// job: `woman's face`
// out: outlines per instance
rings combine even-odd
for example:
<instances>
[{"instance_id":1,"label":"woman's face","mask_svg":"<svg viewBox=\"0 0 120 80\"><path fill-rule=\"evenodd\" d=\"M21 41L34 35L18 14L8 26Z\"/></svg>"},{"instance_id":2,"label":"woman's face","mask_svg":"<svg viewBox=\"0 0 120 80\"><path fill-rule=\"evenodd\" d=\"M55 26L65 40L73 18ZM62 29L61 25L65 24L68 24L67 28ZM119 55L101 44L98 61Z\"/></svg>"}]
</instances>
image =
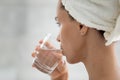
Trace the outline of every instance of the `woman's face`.
<instances>
[{"instance_id":1,"label":"woman's face","mask_svg":"<svg viewBox=\"0 0 120 80\"><path fill-rule=\"evenodd\" d=\"M59 1L57 9L57 15L56 20L60 27L60 31L58 36L57 39L60 43L61 41L61 47L63 51L63 55L65 55L67 59L68 62L71 63L75 63L80 62L83 57L84 49L84 44L85 46L84 42L84 38L80 35L80 25L76 20L72 20L69 15L67 11L61 8L61 2Z\"/></svg>"}]
</instances>

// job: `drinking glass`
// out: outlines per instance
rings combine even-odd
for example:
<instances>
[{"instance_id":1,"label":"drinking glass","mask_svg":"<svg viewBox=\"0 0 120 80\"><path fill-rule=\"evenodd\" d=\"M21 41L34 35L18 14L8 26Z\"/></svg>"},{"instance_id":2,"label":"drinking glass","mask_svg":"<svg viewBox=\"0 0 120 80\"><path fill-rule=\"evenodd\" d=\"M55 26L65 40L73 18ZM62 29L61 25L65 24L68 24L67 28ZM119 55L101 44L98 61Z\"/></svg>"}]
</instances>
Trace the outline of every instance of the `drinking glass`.
<instances>
[{"instance_id":1,"label":"drinking glass","mask_svg":"<svg viewBox=\"0 0 120 80\"><path fill-rule=\"evenodd\" d=\"M49 38L51 37L51 34L48 34L43 40L42 44L40 45L40 49L41 48L39 52L37 52L37 55L35 59L33 64L34 64L37 69L44 73L51 74L55 69L58 65L60 61L61 61L63 57L62 54L62 50L60 49L58 49L51 47L45 45L47 41L48 41L53 38Z\"/></svg>"}]
</instances>

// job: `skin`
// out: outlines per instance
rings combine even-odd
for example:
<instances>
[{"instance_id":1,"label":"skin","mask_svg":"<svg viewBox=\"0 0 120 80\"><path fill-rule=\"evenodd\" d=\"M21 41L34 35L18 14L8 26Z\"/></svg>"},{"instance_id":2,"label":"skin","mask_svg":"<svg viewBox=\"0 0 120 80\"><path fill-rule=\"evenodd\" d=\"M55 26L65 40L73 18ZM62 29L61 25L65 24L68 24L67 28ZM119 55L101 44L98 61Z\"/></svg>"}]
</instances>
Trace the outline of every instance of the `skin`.
<instances>
[{"instance_id":1,"label":"skin","mask_svg":"<svg viewBox=\"0 0 120 80\"><path fill-rule=\"evenodd\" d=\"M114 43L108 46L105 46L105 42L106 42L104 38L96 29L90 28L84 25L81 26L81 24L75 20L72 20L70 17L70 16L66 10L61 8L62 4L61 5L61 0L59 0L57 10L57 19L56 17L57 22L60 26L60 32L57 38L57 40L61 43L61 47L63 51L63 55L65 55L67 59L67 62L71 64L74 64L79 62L83 62L88 72L89 78L89 80L120 80L120 75L118 61L115 54L114 47ZM64 64L61 62L60 61L59 65L51 75L50 75L52 80L68 80L68 72L66 64ZM39 50L38 46L36 50L39 51L40 49ZM39 42L42 43L42 42L43 41Z\"/></svg>"}]
</instances>

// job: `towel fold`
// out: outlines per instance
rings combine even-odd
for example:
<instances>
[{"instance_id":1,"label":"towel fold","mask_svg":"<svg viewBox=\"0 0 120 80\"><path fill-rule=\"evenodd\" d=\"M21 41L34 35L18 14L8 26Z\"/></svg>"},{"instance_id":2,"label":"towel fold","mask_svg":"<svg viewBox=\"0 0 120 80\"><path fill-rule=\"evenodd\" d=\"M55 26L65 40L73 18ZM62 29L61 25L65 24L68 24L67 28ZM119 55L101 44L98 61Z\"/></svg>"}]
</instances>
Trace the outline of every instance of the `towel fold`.
<instances>
[{"instance_id":1,"label":"towel fold","mask_svg":"<svg viewBox=\"0 0 120 80\"><path fill-rule=\"evenodd\" d=\"M79 22L87 26L92 28L96 28L97 30L101 30L105 31L104 36L107 41L105 44L107 46L116 41L120 40L120 0L62 0L62 4L64 5L66 10L68 11L71 16Z\"/></svg>"}]
</instances>

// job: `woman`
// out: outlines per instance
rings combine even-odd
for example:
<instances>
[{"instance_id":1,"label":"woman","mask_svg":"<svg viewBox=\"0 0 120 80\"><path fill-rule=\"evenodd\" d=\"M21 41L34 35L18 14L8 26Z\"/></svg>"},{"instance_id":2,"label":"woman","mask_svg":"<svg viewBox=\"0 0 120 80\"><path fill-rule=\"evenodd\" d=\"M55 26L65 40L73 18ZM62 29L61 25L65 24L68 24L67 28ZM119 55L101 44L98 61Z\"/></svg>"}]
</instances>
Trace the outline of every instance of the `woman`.
<instances>
[{"instance_id":1,"label":"woman","mask_svg":"<svg viewBox=\"0 0 120 80\"><path fill-rule=\"evenodd\" d=\"M58 41L61 42L61 48L63 52L63 55L65 55L68 62L68 63L75 64L73 63L83 62L88 72L89 78L89 80L120 80L120 71L118 62L115 54L114 47L114 42L120 39L120 15L119 17L120 11L119 0L72 0L59 0L57 10L57 15L56 19L58 24L59 24L61 29L59 34L57 38ZM60 62L58 66L52 74L50 75L52 80L68 80L68 72L67 67L64 63ZM38 47L37 46L36 51L38 51L41 49ZM48 44L50 43L46 44L48 47L52 45ZM37 68L37 66L35 65L33 66ZM42 43L42 41L39 42Z\"/></svg>"}]
</instances>

